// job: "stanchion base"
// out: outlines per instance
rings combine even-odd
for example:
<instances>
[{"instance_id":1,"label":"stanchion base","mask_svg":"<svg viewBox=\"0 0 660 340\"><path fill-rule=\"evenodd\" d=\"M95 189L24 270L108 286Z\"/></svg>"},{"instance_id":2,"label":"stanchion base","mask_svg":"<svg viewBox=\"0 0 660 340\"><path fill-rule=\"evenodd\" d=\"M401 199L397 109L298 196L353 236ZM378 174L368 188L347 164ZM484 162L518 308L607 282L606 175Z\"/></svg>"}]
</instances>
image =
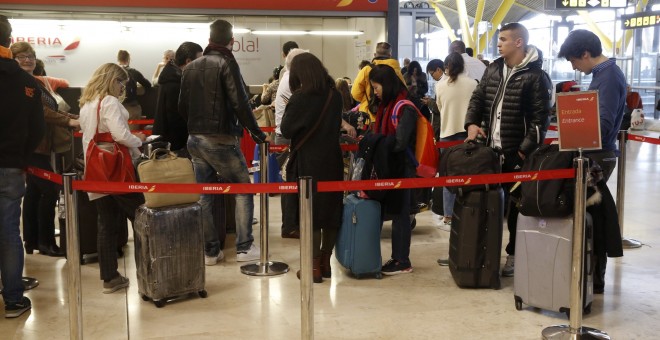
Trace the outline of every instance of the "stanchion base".
<instances>
[{"instance_id":1,"label":"stanchion base","mask_svg":"<svg viewBox=\"0 0 660 340\"><path fill-rule=\"evenodd\" d=\"M622 238L622 247L626 249L632 249L639 248L643 245L642 244L640 241L632 239L626 238Z\"/></svg>"},{"instance_id":2,"label":"stanchion base","mask_svg":"<svg viewBox=\"0 0 660 340\"><path fill-rule=\"evenodd\" d=\"M270 262L264 263L258 262L253 264L249 264L241 266L241 272L246 275L257 276L271 276L280 275L289 272L289 267L286 263L278 262Z\"/></svg>"},{"instance_id":3,"label":"stanchion base","mask_svg":"<svg viewBox=\"0 0 660 340\"><path fill-rule=\"evenodd\" d=\"M572 331L569 325L557 325L545 328L542 332L543 340L580 340L597 339L610 340L609 334L593 328L587 327L582 327L576 331Z\"/></svg>"}]
</instances>

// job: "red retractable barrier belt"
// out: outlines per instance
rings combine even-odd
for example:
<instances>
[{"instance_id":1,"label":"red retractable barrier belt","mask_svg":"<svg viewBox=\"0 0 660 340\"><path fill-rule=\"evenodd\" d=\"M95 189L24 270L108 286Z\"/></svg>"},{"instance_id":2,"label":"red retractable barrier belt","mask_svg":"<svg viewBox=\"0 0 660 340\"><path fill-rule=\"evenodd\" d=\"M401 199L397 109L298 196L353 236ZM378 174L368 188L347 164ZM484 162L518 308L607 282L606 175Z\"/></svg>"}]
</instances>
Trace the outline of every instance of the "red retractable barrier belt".
<instances>
[{"instance_id":1,"label":"red retractable barrier belt","mask_svg":"<svg viewBox=\"0 0 660 340\"><path fill-rule=\"evenodd\" d=\"M636 141L658 145L660 145L660 139L646 136L630 134L628 134L628 140Z\"/></svg>"},{"instance_id":2,"label":"red retractable barrier belt","mask_svg":"<svg viewBox=\"0 0 660 340\"><path fill-rule=\"evenodd\" d=\"M476 175L428 178L396 179L356 181L336 181L318 182L318 192L333 192L351 190L383 190L405 188L419 188L441 186L453 186L526 181L543 180L574 177L574 169L562 169L541 171L509 173L486 175ZM253 184L216 183L194 184L188 184L117 182L78 181L73 181L73 189L89 192L105 192L120 193L135 192L168 193L236 194L249 193L294 193L298 190L296 182L278 183ZM41 169L30 167L27 172L45 179L61 184L62 176Z\"/></svg>"},{"instance_id":3,"label":"red retractable barrier belt","mask_svg":"<svg viewBox=\"0 0 660 340\"><path fill-rule=\"evenodd\" d=\"M136 120L128 120L128 124L137 125L149 125L154 124L154 119L138 119Z\"/></svg>"},{"instance_id":4,"label":"red retractable barrier belt","mask_svg":"<svg viewBox=\"0 0 660 340\"><path fill-rule=\"evenodd\" d=\"M57 184L62 185L63 181L61 175L42 169L34 167L29 167L25 170L30 174L46 180L53 182Z\"/></svg>"},{"instance_id":5,"label":"red retractable barrier belt","mask_svg":"<svg viewBox=\"0 0 660 340\"><path fill-rule=\"evenodd\" d=\"M191 193L214 194L234 194L257 193L295 193L298 189L296 183L243 184L225 183L187 184L143 183L113 182L73 181L73 189L89 192L119 193L132 192L167 193Z\"/></svg>"},{"instance_id":6,"label":"red retractable barrier belt","mask_svg":"<svg viewBox=\"0 0 660 340\"><path fill-rule=\"evenodd\" d=\"M525 181L543 180L565 178L573 178L575 175L575 169L561 169L559 170L552 170L528 172L505 173L499 174L458 176L448 177L426 178L398 179L373 180L355 181L338 181L318 182L318 192L346 191L361 190L377 190L411 188L421 188L443 186L455 186L485 184Z\"/></svg>"}]
</instances>

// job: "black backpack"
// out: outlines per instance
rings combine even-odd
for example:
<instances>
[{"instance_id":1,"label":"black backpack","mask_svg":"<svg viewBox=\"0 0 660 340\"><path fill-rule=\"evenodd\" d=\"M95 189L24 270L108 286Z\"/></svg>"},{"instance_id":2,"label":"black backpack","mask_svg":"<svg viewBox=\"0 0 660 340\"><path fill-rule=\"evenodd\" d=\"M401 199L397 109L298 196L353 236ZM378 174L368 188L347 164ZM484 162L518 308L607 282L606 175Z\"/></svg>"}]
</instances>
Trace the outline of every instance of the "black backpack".
<instances>
[{"instance_id":1,"label":"black backpack","mask_svg":"<svg viewBox=\"0 0 660 340\"><path fill-rule=\"evenodd\" d=\"M521 197L519 210L521 214L525 216L542 217L566 217L573 213L574 202L575 178L562 179L522 182L521 187ZM549 145L542 145L534 151L526 158L522 168L522 172L573 168L573 159L577 156L577 152L567 151L559 151L559 146L555 144Z\"/></svg>"},{"instance_id":2,"label":"black backpack","mask_svg":"<svg viewBox=\"0 0 660 340\"><path fill-rule=\"evenodd\" d=\"M442 154L440 160L439 173L441 177L450 176L459 176L480 174L494 174L501 173L501 169L500 152L484 144L473 141L469 141L462 144L456 145L449 148ZM500 188L500 183L496 184L489 184L458 186L453 186L447 187L450 192L462 195L468 192L478 190L488 190Z\"/></svg>"}]
</instances>

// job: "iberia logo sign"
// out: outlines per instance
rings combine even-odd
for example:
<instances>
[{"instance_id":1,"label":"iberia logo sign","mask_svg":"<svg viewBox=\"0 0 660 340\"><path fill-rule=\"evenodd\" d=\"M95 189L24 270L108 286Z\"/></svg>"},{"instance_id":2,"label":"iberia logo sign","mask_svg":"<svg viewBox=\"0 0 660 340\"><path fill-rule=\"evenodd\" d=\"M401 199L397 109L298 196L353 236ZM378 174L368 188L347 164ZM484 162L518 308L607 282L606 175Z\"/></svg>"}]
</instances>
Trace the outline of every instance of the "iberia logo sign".
<instances>
[{"instance_id":1,"label":"iberia logo sign","mask_svg":"<svg viewBox=\"0 0 660 340\"><path fill-rule=\"evenodd\" d=\"M21 36L11 37L11 43L22 42L26 42L31 44L36 48L59 48L64 47L61 54L47 55L43 57L44 61L62 61L66 60L65 52L69 52L75 50L79 47L81 41L80 37L75 37L72 42L65 46L63 45L61 37L47 37Z\"/></svg>"}]
</instances>

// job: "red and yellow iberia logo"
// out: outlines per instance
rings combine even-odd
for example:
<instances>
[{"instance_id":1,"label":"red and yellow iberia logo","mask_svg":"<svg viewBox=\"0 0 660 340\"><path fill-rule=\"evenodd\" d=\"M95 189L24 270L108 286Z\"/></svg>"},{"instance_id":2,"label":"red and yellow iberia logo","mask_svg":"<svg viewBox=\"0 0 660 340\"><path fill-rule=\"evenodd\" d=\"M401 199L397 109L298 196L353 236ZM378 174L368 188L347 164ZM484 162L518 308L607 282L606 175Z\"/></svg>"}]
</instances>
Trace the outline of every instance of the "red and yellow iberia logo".
<instances>
[{"instance_id":1,"label":"red and yellow iberia logo","mask_svg":"<svg viewBox=\"0 0 660 340\"><path fill-rule=\"evenodd\" d=\"M470 184L471 180L471 177L467 179L464 183L466 185Z\"/></svg>"},{"instance_id":2,"label":"red and yellow iberia logo","mask_svg":"<svg viewBox=\"0 0 660 340\"><path fill-rule=\"evenodd\" d=\"M26 96L30 97L31 99L34 95L35 88L31 88L26 86L25 88L25 92Z\"/></svg>"}]
</instances>

